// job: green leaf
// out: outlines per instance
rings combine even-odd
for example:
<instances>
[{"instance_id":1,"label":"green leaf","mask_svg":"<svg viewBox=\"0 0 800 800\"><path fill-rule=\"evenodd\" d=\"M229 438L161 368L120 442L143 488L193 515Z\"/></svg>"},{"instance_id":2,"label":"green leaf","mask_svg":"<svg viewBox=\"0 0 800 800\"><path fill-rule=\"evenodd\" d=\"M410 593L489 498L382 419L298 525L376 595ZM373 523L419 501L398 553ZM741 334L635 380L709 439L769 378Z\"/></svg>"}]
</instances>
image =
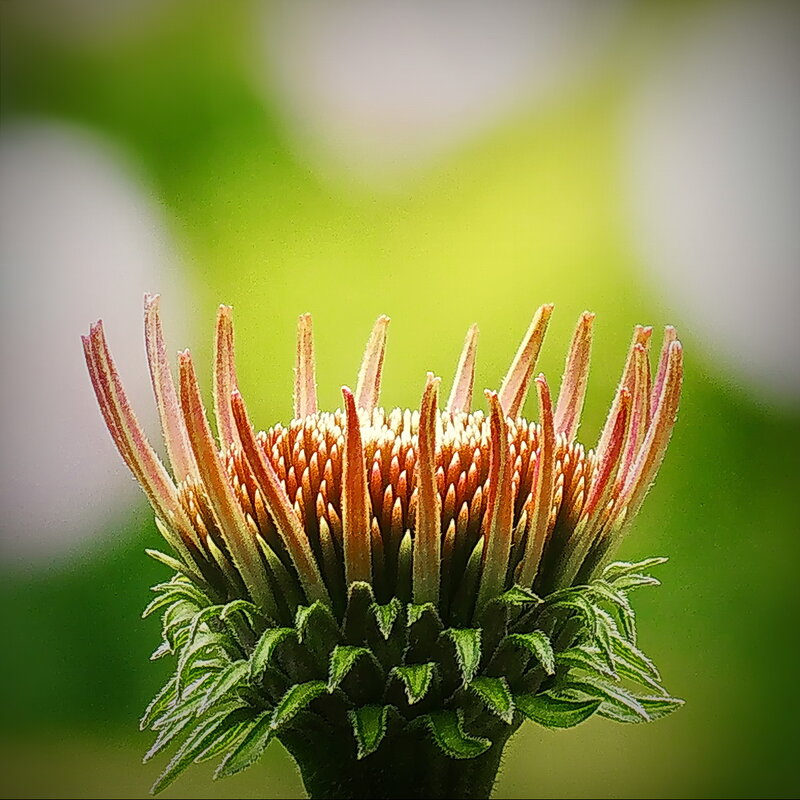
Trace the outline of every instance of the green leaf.
<instances>
[{"instance_id":1,"label":"green leaf","mask_svg":"<svg viewBox=\"0 0 800 800\"><path fill-rule=\"evenodd\" d=\"M176 677L172 677L161 689L155 696L148 705L140 721L140 730L144 731L152 722L156 718L173 702L176 696L176 691L177 681Z\"/></svg>"},{"instance_id":2,"label":"green leaf","mask_svg":"<svg viewBox=\"0 0 800 800\"><path fill-rule=\"evenodd\" d=\"M559 691L573 692L577 691L621 709L624 713L631 712L640 717L642 721L649 721L650 717L638 699L632 694L620 686L610 684L600 680L587 678L583 680L572 680L560 687Z\"/></svg>"},{"instance_id":3,"label":"green leaf","mask_svg":"<svg viewBox=\"0 0 800 800\"><path fill-rule=\"evenodd\" d=\"M585 623L588 628L593 631L597 629L597 615L595 607L587 600L583 593L576 592L570 595L567 595L553 603L548 602L549 609L553 610L562 608L574 611L583 617Z\"/></svg>"},{"instance_id":4,"label":"green leaf","mask_svg":"<svg viewBox=\"0 0 800 800\"><path fill-rule=\"evenodd\" d=\"M507 724L511 724L514 712L514 701L505 678L479 676L473 679L469 687L483 702L488 710L496 715Z\"/></svg>"},{"instance_id":5,"label":"green leaf","mask_svg":"<svg viewBox=\"0 0 800 800\"><path fill-rule=\"evenodd\" d=\"M600 599L604 600L611 605L617 614L622 625L625 638L635 644L636 639L635 614L624 592L612 586L605 581L601 579L591 583L592 592Z\"/></svg>"},{"instance_id":6,"label":"green leaf","mask_svg":"<svg viewBox=\"0 0 800 800\"><path fill-rule=\"evenodd\" d=\"M386 732L389 706L373 705L362 706L348 711L348 716L352 725L357 745L357 758L361 759L375 752L379 746Z\"/></svg>"},{"instance_id":7,"label":"green leaf","mask_svg":"<svg viewBox=\"0 0 800 800\"><path fill-rule=\"evenodd\" d=\"M253 603L242 599L236 599L226 604L222 609L220 615L220 620L227 621L235 612L240 612L247 620L251 627L255 629L258 625L258 618L262 616L256 607Z\"/></svg>"},{"instance_id":8,"label":"green leaf","mask_svg":"<svg viewBox=\"0 0 800 800\"><path fill-rule=\"evenodd\" d=\"M422 699L427 692L431 684L434 672L435 666L433 662L422 664L414 664L398 666L392 670L404 683L409 704L412 705Z\"/></svg>"},{"instance_id":9,"label":"green leaf","mask_svg":"<svg viewBox=\"0 0 800 800\"><path fill-rule=\"evenodd\" d=\"M481 660L481 630L474 628L449 628L443 632L442 636L446 636L453 641L458 664L464 683L469 683L475 676Z\"/></svg>"},{"instance_id":10,"label":"green leaf","mask_svg":"<svg viewBox=\"0 0 800 800\"><path fill-rule=\"evenodd\" d=\"M611 635L611 646L613 653L617 656L619 661L625 662L649 676L657 682L662 680L658 669L651 659L644 654L641 650L634 645L620 637Z\"/></svg>"},{"instance_id":11,"label":"green leaf","mask_svg":"<svg viewBox=\"0 0 800 800\"><path fill-rule=\"evenodd\" d=\"M586 720L593 715L600 705L600 700L579 701L556 697L548 692L535 695L531 694L516 695L514 699L517 708L529 719L545 727L559 729L572 727Z\"/></svg>"},{"instance_id":12,"label":"green leaf","mask_svg":"<svg viewBox=\"0 0 800 800\"><path fill-rule=\"evenodd\" d=\"M142 619L145 619L161 608L169 605L179 599L182 599L182 594L176 591L170 591L161 593L148 603L141 615Z\"/></svg>"},{"instance_id":13,"label":"green leaf","mask_svg":"<svg viewBox=\"0 0 800 800\"><path fill-rule=\"evenodd\" d=\"M545 633L537 630L528 633L518 634L511 634L506 638L512 643L526 649L538 660L548 675L554 674L555 670L555 658L551 642Z\"/></svg>"},{"instance_id":14,"label":"green leaf","mask_svg":"<svg viewBox=\"0 0 800 800\"><path fill-rule=\"evenodd\" d=\"M250 682L256 682L260 679L271 660L278 646L286 639L297 634L293 628L269 628L262 635L256 644L250 659Z\"/></svg>"},{"instance_id":15,"label":"green leaf","mask_svg":"<svg viewBox=\"0 0 800 800\"><path fill-rule=\"evenodd\" d=\"M429 727L435 741L441 750L449 757L455 759L467 759L477 757L491 747L491 741L483 737L475 737L466 733L463 728L463 716L461 711L447 711L434 712L428 715Z\"/></svg>"},{"instance_id":16,"label":"green leaf","mask_svg":"<svg viewBox=\"0 0 800 800\"><path fill-rule=\"evenodd\" d=\"M286 692L273 711L269 726L275 731L293 719L299 712L303 710L312 702L327 691L327 684L322 681L312 681L295 685Z\"/></svg>"},{"instance_id":17,"label":"green leaf","mask_svg":"<svg viewBox=\"0 0 800 800\"><path fill-rule=\"evenodd\" d=\"M194 759L195 763L200 763L214 758L234 747L249 728L258 714L256 710L249 706L243 706L232 711L226 719L225 723L220 729L217 737L206 746Z\"/></svg>"},{"instance_id":18,"label":"green leaf","mask_svg":"<svg viewBox=\"0 0 800 800\"><path fill-rule=\"evenodd\" d=\"M613 580L613 585L620 590L628 591L643 586L657 586L661 585L661 581L652 576L644 574L633 573L624 575Z\"/></svg>"},{"instance_id":19,"label":"green leaf","mask_svg":"<svg viewBox=\"0 0 800 800\"><path fill-rule=\"evenodd\" d=\"M422 604L408 604L407 615L407 626L410 627L417 623L423 616L427 612L432 613L438 620L438 613L434 604L430 602L427 602Z\"/></svg>"},{"instance_id":20,"label":"green leaf","mask_svg":"<svg viewBox=\"0 0 800 800\"><path fill-rule=\"evenodd\" d=\"M248 661L241 659L231 664L218 675L207 692L197 712L201 714L223 699L246 679L249 669Z\"/></svg>"},{"instance_id":21,"label":"green leaf","mask_svg":"<svg viewBox=\"0 0 800 800\"><path fill-rule=\"evenodd\" d=\"M158 794L175 780L195 759L204 750L215 740L219 732L223 729L233 708L226 707L200 721L190 733L160 776L150 790L152 794Z\"/></svg>"},{"instance_id":22,"label":"green leaf","mask_svg":"<svg viewBox=\"0 0 800 800\"><path fill-rule=\"evenodd\" d=\"M296 612L295 625L299 640L315 657L319 665L327 665L331 652L340 639L339 627L328 606L318 600L308 607L300 606Z\"/></svg>"},{"instance_id":23,"label":"green leaf","mask_svg":"<svg viewBox=\"0 0 800 800\"><path fill-rule=\"evenodd\" d=\"M555 658L556 664L566 666L571 669L581 669L591 673L595 673L599 676L616 679L617 675L596 653L586 649L585 647L573 647L558 653Z\"/></svg>"},{"instance_id":24,"label":"green leaf","mask_svg":"<svg viewBox=\"0 0 800 800\"><path fill-rule=\"evenodd\" d=\"M637 698L646 711L651 720L659 719L671 713L684 705L686 702L681 699L668 696L645 696Z\"/></svg>"},{"instance_id":25,"label":"green leaf","mask_svg":"<svg viewBox=\"0 0 800 800\"><path fill-rule=\"evenodd\" d=\"M498 600L509 605L539 605L544 601L530 590L519 585L515 585L510 589L498 596Z\"/></svg>"},{"instance_id":26,"label":"green leaf","mask_svg":"<svg viewBox=\"0 0 800 800\"><path fill-rule=\"evenodd\" d=\"M663 557L654 557L638 562L623 562L619 561L608 564L604 569L601 576L606 580L612 583L619 577L633 573L645 571L653 567L658 566L667 562L669 558Z\"/></svg>"},{"instance_id":27,"label":"green leaf","mask_svg":"<svg viewBox=\"0 0 800 800\"><path fill-rule=\"evenodd\" d=\"M330 692L337 688L360 656L370 656L371 652L368 648L356 646L349 646L337 645L331 655L329 667L328 690Z\"/></svg>"},{"instance_id":28,"label":"green leaf","mask_svg":"<svg viewBox=\"0 0 800 800\"><path fill-rule=\"evenodd\" d=\"M234 747L227 753L214 773L214 779L231 776L247 768L258 759L269 743L274 733L270 723L270 711L265 711L258 715L246 728L244 734Z\"/></svg>"},{"instance_id":29,"label":"green leaf","mask_svg":"<svg viewBox=\"0 0 800 800\"><path fill-rule=\"evenodd\" d=\"M153 661L157 660L167 655L169 655L173 653L172 647L169 642L163 641L153 652L150 657L150 660Z\"/></svg>"},{"instance_id":30,"label":"green leaf","mask_svg":"<svg viewBox=\"0 0 800 800\"><path fill-rule=\"evenodd\" d=\"M390 602L384 605L380 605L376 603L371 606L379 629L384 639L388 640L396 620L402 609L402 605L398 598L393 597Z\"/></svg>"}]
</instances>

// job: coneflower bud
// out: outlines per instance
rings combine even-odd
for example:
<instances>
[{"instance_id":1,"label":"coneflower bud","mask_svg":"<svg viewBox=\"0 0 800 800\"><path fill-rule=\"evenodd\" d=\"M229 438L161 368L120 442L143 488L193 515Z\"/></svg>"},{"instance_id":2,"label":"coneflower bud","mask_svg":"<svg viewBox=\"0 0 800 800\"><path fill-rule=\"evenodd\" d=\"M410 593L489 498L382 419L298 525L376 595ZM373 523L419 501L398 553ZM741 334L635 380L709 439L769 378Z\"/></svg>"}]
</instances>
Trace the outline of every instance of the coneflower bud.
<instances>
[{"instance_id":1,"label":"coneflower bud","mask_svg":"<svg viewBox=\"0 0 800 800\"><path fill-rule=\"evenodd\" d=\"M637 326L614 400L597 445L588 451L576 441L588 378L594 316L586 311L577 323L556 402L543 375L533 373L553 306L538 309L498 391L485 391L489 414L472 408L477 327L469 329L446 405L440 405L440 378L427 373L418 410L382 409L379 400L389 319L379 316L368 342L354 391L343 386L343 410L318 410L311 316L299 317L292 422L256 433L237 385L231 308L219 307L212 374L217 439L211 431L189 351L179 353L179 382L175 385L166 354L156 296L145 296L145 346L172 474L162 464L141 429L128 402L99 321L83 339L87 364L102 414L118 450L151 501L159 528L173 553L147 552L177 574L159 587L145 614L162 609L164 641L153 656L174 655L177 669L147 710L141 724L158 734L148 758L175 742L178 749L152 790L160 791L191 763L218 756L217 776L232 775L253 763L272 739L279 739L295 757L312 797L488 797L505 743L526 717L548 728L570 727L596 713L620 722L641 722L665 715L682 703L665 692L654 664L637 648L634 618L626 593L636 586L658 582L644 572L665 559L609 564L607 559L641 505L665 454L679 405L683 352L673 329L667 327L655 380L651 379L648 351L651 329ZM538 406L538 424L520 414L533 382Z\"/></svg>"}]
</instances>

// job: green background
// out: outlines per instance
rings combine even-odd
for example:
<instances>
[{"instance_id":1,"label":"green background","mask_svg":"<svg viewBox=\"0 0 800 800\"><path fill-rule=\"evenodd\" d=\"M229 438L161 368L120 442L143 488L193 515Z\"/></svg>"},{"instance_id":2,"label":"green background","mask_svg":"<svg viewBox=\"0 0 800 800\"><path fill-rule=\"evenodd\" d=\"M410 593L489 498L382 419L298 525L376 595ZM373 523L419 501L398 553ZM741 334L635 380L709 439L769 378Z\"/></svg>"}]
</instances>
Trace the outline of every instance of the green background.
<instances>
[{"instance_id":1,"label":"green background","mask_svg":"<svg viewBox=\"0 0 800 800\"><path fill-rule=\"evenodd\" d=\"M651 726L620 726L601 719L560 734L525 725L509 747L496 795L504 797L789 797L797 793L798 536L798 409L772 409L715 364L689 322L645 281L628 237L619 185L619 114L638 47L612 55L585 84L534 114L525 112L446 155L398 190L383 193L341 177L322 176L297 157L278 113L252 86L242 45L248 34L249 4L194 2L120 42L64 44L4 9L3 121L20 116L74 121L112 138L141 167L167 217L195 295L191 342L199 364L207 364L216 304L234 304L241 385L259 425L290 418L294 324L299 312L314 313L321 406L338 406L340 384L352 383L369 326L380 312L392 316L383 398L387 405L416 405L427 369L443 375L446 391L467 326L476 320L482 329L476 386L496 386L535 308L544 301L557 305L540 364L556 385L571 328L584 307L597 311L596 342L581 439L592 443L607 411L634 323L677 324L688 357L680 418L665 465L622 551L623 556L669 555L660 587L635 597L644 648L657 660L669 689L688 702L680 712ZM146 660L158 639L158 621L138 619L150 586L165 575L142 551L160 541L146 506L120 512L126 522L65 565L24 570L3 566L0 582L3 633L0 795L11 797L143 797L161 765L138 763L149 741L135 722L169 666ZM191 770L165 793L166 797L277 797L299 795L301 784L287 755L275 744L258 766L233 779L212 784L207 766ZM638 9L629 24L631 41L652 27L653 10ZM660 24L678 24L696 11L693 5L658 12Z\"/></svg>"}]
</instances>

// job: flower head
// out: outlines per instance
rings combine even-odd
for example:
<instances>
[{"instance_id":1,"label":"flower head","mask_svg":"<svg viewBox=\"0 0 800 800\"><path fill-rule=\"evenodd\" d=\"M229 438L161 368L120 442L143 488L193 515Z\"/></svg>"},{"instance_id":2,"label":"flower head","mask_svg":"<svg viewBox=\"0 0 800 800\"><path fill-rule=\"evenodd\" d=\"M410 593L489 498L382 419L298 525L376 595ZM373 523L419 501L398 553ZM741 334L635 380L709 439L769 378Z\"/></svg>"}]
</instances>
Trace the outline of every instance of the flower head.
<instances>
[{"instance_id":1,"label":"flower head","mask_svg":"<svg viewBox=\"0 0 800 800\"><path fill-rule=\"evenodd\" d=\"M379 403L389 318L379 316L368 341L354 391L343 386L343 409L330 412L318 410L311 316L299 317L292 421L257 433L237 384L231 307L221 306L217 317L213 371L213 400L217 439L208 421L190 352L179 353L179 381L174 383L162 335L157 296L145 296L146 351L172 474L161 462L136 421L98 321L83 340L88 368L103 416L120 453L148 496L173 556L155 555L183 576L166 587L192 586L199 592L194 625L205 605L220 608L244 602L251 611L248 631L238 631L245 656L252 657L254 637L300 625L299 609L320 608L347 641L356 595L366 593L384 638L389 641L397 608L403 608L409 630L429 608L440 635L467 630L491 631L491 610L503 597L511 604L534 606L504 615L498 642L525 635L523 650L545 669L535 686L528 680L525 696L586 705L585 692L546 682L556 671L553 654L587 639L579 626L557 636L563 621L547 623L547 597L556 604L590 586L624 609L627 602L601 573L608 555L640 507L662 461L676 417L682 378L682 350L673 328L667 327L654 380L647 355L652 328L637 326L605 426L595 447L588 450L576 440L588 379L594 314L581 314L571 342L557 399L535 366L553 308L546 304L537 311L498 390L484 392L489 412L472 409L478 330L469 329L447 402L440 401L440 379L429 372L422 386L420 408L384 410ZM391 676L405 684L408 702L398 713L406 721L416 719L416 695L408 668L440 663L429 652L408 656L410 639L395 663L381 663L384 688L371 699L385 701ZM506 693L529 672L485 650L470 670L464 666L466 640L453 633L463 685L471 685L480 664L502 678ZM330 692L335 647L371 646L366 632L350 644L332 644L327 652ZM532 383L538 407L538 423L520 416ZM456 707L440 666L438 691L442 708ZM514 701L509 693L510 711L494 713L512 725ZM517 709L536 719L532 709L517 698ZM274 711L284 694L263 703ZM438 717L426 717L436 739ZM637 700L635 713L649 714ZM498 657L509 670L498 673ZM457 716L456 729L468 740ZM614 656L606 654L614 676Z\"/></svg>"}]
</instances>

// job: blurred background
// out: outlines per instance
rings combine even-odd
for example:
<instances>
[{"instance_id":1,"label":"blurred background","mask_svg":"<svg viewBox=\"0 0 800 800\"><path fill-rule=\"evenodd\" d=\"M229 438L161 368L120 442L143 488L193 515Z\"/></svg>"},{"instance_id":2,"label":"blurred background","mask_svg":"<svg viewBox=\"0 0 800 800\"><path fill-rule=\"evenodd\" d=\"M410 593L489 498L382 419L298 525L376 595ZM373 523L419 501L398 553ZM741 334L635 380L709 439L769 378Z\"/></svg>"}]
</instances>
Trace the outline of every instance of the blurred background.
<instances>
[{"instance_id":1,"label":"blurred background","mask_svg":"<svg viewBox=\"0 0 800 800\"><path fill-rule=\"evenodd\" d=\"M290 419L295 319L302 311L314 313L321 404L336 407L341 383L353 381L370 324L380 312L393 317L382 399L389 405L415 405L429 368L449 381L468 324L482 326L477 384L496 386L536 306L554 301L556 310L540 364L556 384L574 320L585 307L598 312L593 368L581 438L591 445L606 414L634 323L678 326L688 360L680 418L665 465L623 550L623 557L670 556L661 587L635 596L644 647L660 664L669 690L688 701L684 710L651 726L621 726L599 719L566 733L525 726L509 746L497 797L795 797L800 790L797 723L800 383L800 5L793 2L725 2L352 0L263 2L243 0L4 0L0 5L0 331L3 379L0 385L0 612L2 616L0 794L4 797L142 797L164 764L139 764L149 741L135 723L169 665L147 661L159 638L158 621L138 618L153 584L166 575L142 550L160 543L148 507L104 430L85 372L79 337L100 316L141 419L158 442L143 350L141 295L159 291L171 349L188 346L207 365L217 303L234 304L241 383L258 425ZM211 783L209 769L193 768L164 797L300 797L301 785L290 759L276 743L258 766L227 782Z\"/></svg>"}]
</instances>

